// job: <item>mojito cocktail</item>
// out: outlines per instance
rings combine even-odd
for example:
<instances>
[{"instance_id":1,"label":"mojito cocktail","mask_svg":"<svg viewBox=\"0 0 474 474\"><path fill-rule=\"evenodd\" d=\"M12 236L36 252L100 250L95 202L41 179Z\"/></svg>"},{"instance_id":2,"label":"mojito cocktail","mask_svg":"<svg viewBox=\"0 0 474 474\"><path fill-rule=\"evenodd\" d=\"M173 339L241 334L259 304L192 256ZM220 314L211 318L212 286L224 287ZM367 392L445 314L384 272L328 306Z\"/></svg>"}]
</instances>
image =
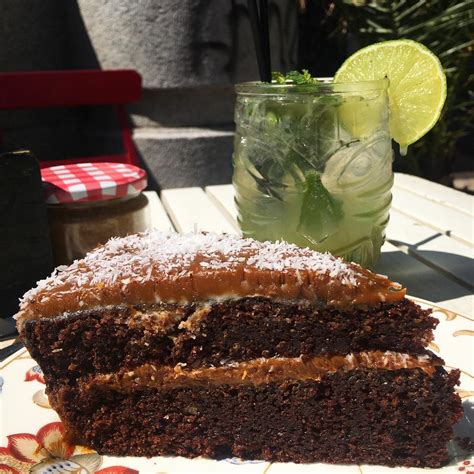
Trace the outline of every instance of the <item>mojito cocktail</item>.
<instances>
[{"instance_id":1,"label":"mojito cocktail","mask_svg":"<svg viewBox=\"0 0 474 474\"><path fill-rule=\"evenodd\" d=\"M244 236L262 240L284 240L320 251L327 251L368 267L372 266L379 257L389 216L393 178L391 140L389 130L389 114L387 93L388 81L384 79L375 81L333 84L330 80L306 85L253 83L238 85L235 116L236 128L233 183L235 188L239 222Z\"/></svg>"}]
</instances>

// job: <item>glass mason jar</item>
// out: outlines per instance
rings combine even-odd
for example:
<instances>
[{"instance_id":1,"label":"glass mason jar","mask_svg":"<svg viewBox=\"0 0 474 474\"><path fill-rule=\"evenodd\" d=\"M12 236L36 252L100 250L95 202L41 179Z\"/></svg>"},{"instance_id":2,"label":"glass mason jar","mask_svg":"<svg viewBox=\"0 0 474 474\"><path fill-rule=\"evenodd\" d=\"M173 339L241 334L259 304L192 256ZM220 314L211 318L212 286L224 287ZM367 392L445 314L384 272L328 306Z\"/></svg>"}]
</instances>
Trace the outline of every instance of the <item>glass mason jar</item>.
<instances>
[{"instance_id":1,"label":"glass mason jar","mask_svg":"<svg viewBox=\"0 0 474 474\"><path fill-rule=\"evenodd\" d=\"M234 166L233 182L235 189L239 223L244 236L262 240L284 240L323 252L327 251L370 268L377 262L385 236L385 228L388 222L393 180L391 140L389 130L388 79L355 83L333 83L327 79L315 85L245 83L236 86L237 97L235 113L236 131L233 160Z\"/></svg>"},{"instance_id":2,"label":"glass mason jar","mask_svg":"<svg viewBox=\"0 0 474 474\"><path fill-rule=\"evenodd\" d=\"M150 217L147 197L142 193L148 183L145 170L127 163L95 162L93 163L71 163L43 168L41 172L48 213L48 218L55 265L66 265L84 256L98 245L104 244L112 237L119 237L148 230L150 223Z\"/></svg>"},{"instance_id":3,"label":"glass mason jar","mask_svg":"<svg viewBox=\"0 0 474 474\"><path fill-rule=\"evenodd\" d=\"M141 192L112 200L80 203L48 204L48 215L55 265L69 265L73 260L82 258L99 244L104 244L112 237L121 237L134 233L143 232L149 228L149 217L148 200Z\"/></svg>"}]
</instances>

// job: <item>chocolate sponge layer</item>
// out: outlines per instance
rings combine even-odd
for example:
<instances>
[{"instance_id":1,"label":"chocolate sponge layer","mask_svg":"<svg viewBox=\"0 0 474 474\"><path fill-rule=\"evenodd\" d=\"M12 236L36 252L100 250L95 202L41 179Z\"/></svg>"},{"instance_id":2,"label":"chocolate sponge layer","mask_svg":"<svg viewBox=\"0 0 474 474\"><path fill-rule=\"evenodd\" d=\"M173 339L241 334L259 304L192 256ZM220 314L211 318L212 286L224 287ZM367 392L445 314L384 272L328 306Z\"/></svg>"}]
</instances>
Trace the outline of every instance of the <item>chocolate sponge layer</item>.
<instances>
[{"instance_id":1,"label":"chocolate sponge layer","mask_svg":"<svg viewBox=\"0 0 474 474\"><path fill-rule=\"evenodd\" d=\"M202 305L194 304L184 305L162 304L132 307L109 307L68 314L54 318L46 318L27 321L24 326L22 336L29 351L41 366L49 383L71 383L78 377L92 373L109 373L125 367L133 368L145 363L168 364L184 363L191 367L225 364L230 361L242 361L272 356L293 357L322 354L343 354L371 350L387 350L413 354L424 353L437 321L429 312L407 300L394 304L382 304L372 308L357 307L345 310L302 302L282 302L259 297L229 300Z\"/></svg>"},{"instance_id":2,"label":"chocolate sponge layer","mask_svg":"<svg viewBox=\"0 0 474 474\"><path fill-rule=\"evenodd\" d=\"M76 387L62 385L49 391L50 400L59 413L66 427L74 426L70 436L103 454L140 456L177 455L192 457L202 455L218 458L235 456L272 461L358 463L428 467L438 467L448 462L447 444L452 435L452 425L460 418L462 411L459 397L452 390L459 376L459 370L447 374L441 367L432 377L418 369L389 371L364 369L328 374L319 381L286 381L282 383L229 385L159 390L145 387L130 391L121 391L88 378L79 380Z\"/></svg>"},{"instance_id":3,"label":"chocolate sponge layer","mask_svg":"<svg viewBox=\"0 0 474 474\"><path fill-rule=\"evenodd\" d=\"M183 332L173 345L172 360L182 361L191 366L210 364L218 365L225 360L247 360L256 358L277 356L296 357L301 355L338 354L371 350L387 350L410 353L425 353L424 348L432 337L432 332L438 321L412 302L405 300L397 304L383 304L370 308L355 307L345 310L328 307L320 307L306 302L284 303L261 298L246 298L229 302L216 303L206 317L195 326L190 319L188 331Z\"/></svg>"}]
</instances>

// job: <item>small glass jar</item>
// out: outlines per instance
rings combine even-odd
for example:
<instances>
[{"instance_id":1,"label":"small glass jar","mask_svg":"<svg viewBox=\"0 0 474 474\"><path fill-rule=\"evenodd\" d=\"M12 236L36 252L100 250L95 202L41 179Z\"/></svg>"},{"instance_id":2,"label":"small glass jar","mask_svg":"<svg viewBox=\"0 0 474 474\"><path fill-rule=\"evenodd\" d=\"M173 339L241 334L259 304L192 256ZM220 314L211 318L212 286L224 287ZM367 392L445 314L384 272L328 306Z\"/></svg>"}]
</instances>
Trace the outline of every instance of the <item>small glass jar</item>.
<instances>
[{"instance_id":1,"label":"small glass jar","mask_svg":"<svg viewBox=\"0 0 474 474\"><path fill-rule=\"evenodd\" d=\"M103 244L112 237L121 236L144 231L149 228L148 204L147 197L140 193L134 196L128 196L103 202L79 203L48 205L48 215L55 265L69 264L74 260L84 257L86 253L98 245Z\"/></svg>"},{"instance_id":2,"label":"small glass jar","mask_svg":"<svg viewBox=\"0 0 474 474\"><path fill-rule=\"evenodd\" d=\"M55 264L59 265L70 264L73 260L81 258L98 245L103 244L112 237L118 237L147 230L150 224L148 201L141 191L146 187L146 176L144 171L134 166L132 171L129 165L120 165L109 163L89 164L91 168L75 165L67 165L58 170L50 169L43 170L42 174L47 193L48 217ZM96 169L104 170L104 164L116 171L120 171L119 175L113 175L109 169L98 175L94 175ZM92 180L86 180L80 173L92 173ZM80 182L67 184L76 180ZM68 178L69 174L76 177Z\"/></svg>"}]
</instances>

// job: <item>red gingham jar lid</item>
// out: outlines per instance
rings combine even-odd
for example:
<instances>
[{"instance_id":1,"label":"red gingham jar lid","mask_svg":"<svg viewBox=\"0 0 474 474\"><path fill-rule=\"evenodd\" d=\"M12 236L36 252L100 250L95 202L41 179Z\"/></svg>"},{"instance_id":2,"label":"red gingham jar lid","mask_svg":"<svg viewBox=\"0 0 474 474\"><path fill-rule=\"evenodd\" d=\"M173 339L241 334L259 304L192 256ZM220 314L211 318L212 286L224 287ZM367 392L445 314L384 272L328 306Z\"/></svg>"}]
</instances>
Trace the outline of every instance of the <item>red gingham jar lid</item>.
<instances>
[{"instance_id":1,"label":"red gingham jar lid","mask_svg":"<svg viewBox=\"0 0 474 474\"><path fill-rule=\"evenodd\" d=\"M46 203L51 204L76 203L104 201L137 194L147 186L147 179L145 170L129 164L102 162L95 163L82 163L62 165L45 168L41 170L43 185L45 192Z\"/></svg>"}]
</instances>

